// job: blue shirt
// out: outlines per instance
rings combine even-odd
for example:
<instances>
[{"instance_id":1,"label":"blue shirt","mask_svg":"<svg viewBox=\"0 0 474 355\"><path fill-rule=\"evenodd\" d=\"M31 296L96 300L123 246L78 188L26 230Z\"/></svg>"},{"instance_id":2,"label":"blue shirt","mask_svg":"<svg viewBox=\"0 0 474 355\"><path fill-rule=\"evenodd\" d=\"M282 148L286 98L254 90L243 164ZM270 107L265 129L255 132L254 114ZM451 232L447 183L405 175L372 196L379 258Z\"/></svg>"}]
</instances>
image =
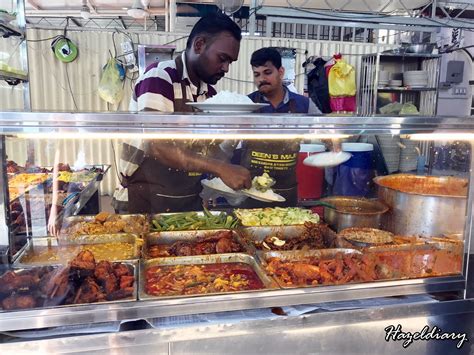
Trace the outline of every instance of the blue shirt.
<instances>
[{"instance_id":1,"label":"blue shirt","mask_svg":"<svg viewBox=\"0 0 474 355\"><path fill-rule=\"evenodd\" d=\"M254 102L269 103L270 105L260 109L256 112L263 113L305 113L319 115L321 114L321 112L314 103L314 102L307 97L298 94L290 91L284 86L285 94L283 100L277 107L273 107L267 98L257 90L247 96Z\"/></svg>"}]
</instances>

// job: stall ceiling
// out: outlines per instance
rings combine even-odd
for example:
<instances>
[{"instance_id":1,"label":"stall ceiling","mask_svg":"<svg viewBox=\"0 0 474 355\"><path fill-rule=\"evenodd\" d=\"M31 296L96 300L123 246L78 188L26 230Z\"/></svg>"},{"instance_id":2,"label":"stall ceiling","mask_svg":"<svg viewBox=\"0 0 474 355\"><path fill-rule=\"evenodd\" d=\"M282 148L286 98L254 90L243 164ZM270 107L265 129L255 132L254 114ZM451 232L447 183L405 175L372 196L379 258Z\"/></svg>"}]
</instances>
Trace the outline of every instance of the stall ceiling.
<instances>
[{"instance_id":1,"label":"stall ceiling","mask_svg":"<svg viewBox=\"0 0 474 355\"><path fill-rule=\"evenodd\" d=\"M403 0L384 1L378 0L334 0L330 1L324 0L257 0L257 5L282 7L303 7L307 9L334 10L338 10L358 12L390 12L398 10L413 9L421 7L431 2L430 0L413 0L409 1ZM30 15L41 16L47 16L48 12L61 10L66 11L78 11L78 16L82 5L82 0L25 0L26 10ZM126 10L132 6L134 0L87 0L88 6L99 14L102 12L119 11L126 15ZM148 7L150 14L154 11L165 9L165 3L170 0L142 0L143 4ZM216 0L205 0L195 1L189 0L187 1L177 1L178 4L215 4ZM243 6L249 6L251 1L249 0L243 0Z\"/></svg>"}]
</instances>

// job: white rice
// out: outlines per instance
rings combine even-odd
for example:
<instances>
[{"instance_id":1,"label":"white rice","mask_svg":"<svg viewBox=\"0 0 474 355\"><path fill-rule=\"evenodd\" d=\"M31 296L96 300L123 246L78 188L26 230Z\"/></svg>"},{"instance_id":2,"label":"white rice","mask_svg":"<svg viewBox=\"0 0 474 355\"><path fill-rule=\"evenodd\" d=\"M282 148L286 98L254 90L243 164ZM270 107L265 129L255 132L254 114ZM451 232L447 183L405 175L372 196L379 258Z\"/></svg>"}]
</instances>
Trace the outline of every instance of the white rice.
<instances>
[{"instance_id":1,"label":"white rice","mask_svg":"<svg viewBox=\"0 0 474 355\"><path fill-rule=\"evenodd\" d=\"M224 90L222 91L221 91L216 95L204 101L204 103L209 104L249 104L253 103L251 99L248 96L228 91Z\"/></svg>"}]
</instances>

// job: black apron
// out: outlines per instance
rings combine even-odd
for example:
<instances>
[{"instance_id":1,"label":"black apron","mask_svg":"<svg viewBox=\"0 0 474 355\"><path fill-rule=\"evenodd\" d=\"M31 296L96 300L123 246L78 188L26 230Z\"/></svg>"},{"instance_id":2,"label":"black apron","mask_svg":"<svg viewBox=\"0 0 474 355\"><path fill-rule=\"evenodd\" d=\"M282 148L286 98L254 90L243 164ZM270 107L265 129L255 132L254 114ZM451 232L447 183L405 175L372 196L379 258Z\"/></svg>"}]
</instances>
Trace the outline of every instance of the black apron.
<instances>
[{"instance_id":1,"label":"black apron","mask_svg":"<svg viewBox=\"0 0 474 355\"><path fill-rule=\"evenodd\" d=\"M149 156L145 156L144 160L134 174L125 180L128 188L128 209L129 213L147 213L170 212L177 212L198 210L202 209L202 202L199 194L202 189L200 182L202 177L202 173L190 172L167 167L154 158ZM193 112L192 106L184 104L194 99L188 100L186 86L182 81L181 86L183 97L180 99L175 99L174 104L175 112ZM179 144L196 153L207 154L208 146L208 142L200 141L180 141ZM181 55L175 59L179 78L182 78L183 72L183 65Z\"/></svg>"},{"instance_id":2,"label":"black apron","mask_svg":"<svg viewBox=\"0 0 474 355\"><path fill-rule=\"evenodd\" d=\"M275 179L276 183L272 188L274 192L279 194L285 197L286 201L281 203L268 203L259 201L249 198L243 203L241 207L246 208L269 207L287 207L296 206L297 202L297 192L296 169L297 159L300 147L299 141L293 140L287 141L271 140L265 141L249 140L242 143L241 165L249 170L252 177L261 175L265 172ZM295 101L289 100L289 111L280 113L296 113ZM254 102L258 103L262 102L261 95L257 94Z\"/></svg>"}]
</instances>

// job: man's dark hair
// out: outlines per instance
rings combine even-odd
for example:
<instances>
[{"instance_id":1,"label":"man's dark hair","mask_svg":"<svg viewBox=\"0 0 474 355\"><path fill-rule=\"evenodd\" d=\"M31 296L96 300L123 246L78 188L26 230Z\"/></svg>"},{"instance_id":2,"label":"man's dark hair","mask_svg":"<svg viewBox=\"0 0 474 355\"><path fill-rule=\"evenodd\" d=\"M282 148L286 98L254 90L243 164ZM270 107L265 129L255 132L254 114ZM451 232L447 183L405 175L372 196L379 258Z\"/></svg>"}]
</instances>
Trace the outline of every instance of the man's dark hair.
<instances>
[{"instance_id":1,"label":"man's dark hair","mask_svg":"<svg viewBox=\"0 0 474 355\"><path fill-rule=\"evenodd\" d=\"M242 39L241 30L239 26L229 17L221 12L216 13L208 14L201 18L194 26L187 40L186 49L190 49L192 45L193 41L197 36L202 35L212 38L223 32L229 32L235 39L239 41Z\"/></svg>"},{"instance_id":2,"label":"man's dark hair","mask_svg":"<svg viewBox=\"0 0 474 355\"><path fill-rule=\"evenodd\" d=\"M278 70L282 66L282 62L281 55L276 49L271 47L263 48L256 51L252 54L250 62L251 66L256 67L263 66L269 60Z\"/></svg>"}]
</instances>

